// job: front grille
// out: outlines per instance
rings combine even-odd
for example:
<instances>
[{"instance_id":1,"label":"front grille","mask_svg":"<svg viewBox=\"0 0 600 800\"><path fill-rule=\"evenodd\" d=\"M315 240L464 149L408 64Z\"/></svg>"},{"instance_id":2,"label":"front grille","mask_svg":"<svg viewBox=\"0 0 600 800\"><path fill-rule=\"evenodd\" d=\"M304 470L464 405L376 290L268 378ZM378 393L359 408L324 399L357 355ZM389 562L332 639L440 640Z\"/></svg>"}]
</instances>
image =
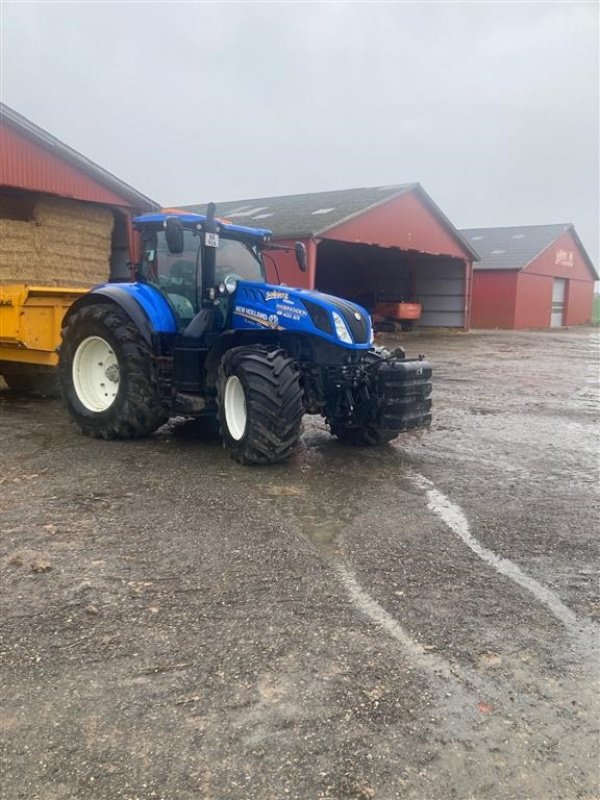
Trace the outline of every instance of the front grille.
<instances>
[{"instance_id":1,"label":"front grille","mask_svg":"<svg viewBox=\"0 0 600 800\"><path fill-rule=\"evenodd\" d=\"M342 313L344 319L349 328L355 343L360 344L368 343L369 333L369 326L364 314L360 313L360 319L356 318L355 313L359 313L355 310L357 309L344 307Z\"/></svg>"},{"instance_id":2,"label":"front grille","mask_svg":"<svg viewBox=\"0 0 600 800\"><path fill-rule=\"evenodd\" d=\"M302 302L305 306L314 325L320 330L328 334L333 335L334 333L333 325L327 309L307 299L302 298Z\"/></svg>"},{"instance_id":3,"label":"front grille","mask_svg":"<svg viewBox=\"0 0 600 800\"><path fill-rule=\"evenodd\" d=\"M369 318L363 311L359 311L358 307L349 301L334 296L324 295L325 299L330 302L341 315L349 329L356 344L364 344L369 342ZM355 314L359 314L360 319L356 318Z\"/></svg>"}]
</instances>

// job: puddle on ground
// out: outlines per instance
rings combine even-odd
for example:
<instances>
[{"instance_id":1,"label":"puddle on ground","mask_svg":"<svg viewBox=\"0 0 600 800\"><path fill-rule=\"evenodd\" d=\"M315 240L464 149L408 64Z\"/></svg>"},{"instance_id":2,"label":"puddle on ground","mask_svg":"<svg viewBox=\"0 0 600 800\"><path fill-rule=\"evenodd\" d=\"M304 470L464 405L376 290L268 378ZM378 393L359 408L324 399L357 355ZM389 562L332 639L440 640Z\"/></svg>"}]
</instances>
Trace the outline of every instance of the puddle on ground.
<instances>
[{"instance_id":1,"label":"puddle on ground","mask_svg":"<svg viewBox=\"0 0 600 800\"><path fill-rule=\"evenodd\" d=\"M307 518L301 519L302 530L320 550L329 556L339 556L343 554L342 543L342 535L347 523L346 521L313 521Z\"/></svg>"},{"instance_id":2,"label":"puddle on ground","mask_svg":"<svg viewBox=\"0 0 600 800\"><path fill-rule=\"evenodd\" d=\"M323 425L313 422L308 425L297 456L289 462L277 466L277 472L261 470L255 488L267 497L276 498L277 512L300 528L305 536L327 557L338 558L344 555L344 534L355 520L362 515L373 514L373 509L389 506L391 484L395 493L403 490L415 494L407 474L414 466L399 448L392 446L371 449L355 448L342 445L331 437ZM247 480L253 483L254 472Z\"/></svg>"},{"instance_id":3,"label":"puddle on ground","mask_svg":"<svg viewBox=\"0 0 600 800\"><path fill-rule=\"evenodd\" d=\"M304 487L302 487L291 484L289 485L274 485L266 486L264 491L267 495L283 497L284 496L302 496L306 494Z\"/></svg>"}]
</instances>

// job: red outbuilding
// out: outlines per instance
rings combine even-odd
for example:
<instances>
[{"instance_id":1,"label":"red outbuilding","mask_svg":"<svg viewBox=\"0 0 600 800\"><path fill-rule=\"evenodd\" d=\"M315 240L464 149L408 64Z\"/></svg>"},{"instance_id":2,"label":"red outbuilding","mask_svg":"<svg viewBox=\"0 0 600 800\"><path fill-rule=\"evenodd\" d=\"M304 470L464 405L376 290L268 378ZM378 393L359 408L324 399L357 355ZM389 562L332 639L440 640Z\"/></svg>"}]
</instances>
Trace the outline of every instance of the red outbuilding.
<instances>
[{"instance_id":1,"label":"red outbuilding","mask_svg":"<svg viewBox=\"0 0 600 800\"><path fill-rule=\"evenodd\" d=\"M307 248L308 266L306 273L299 273L293 254L274 253L266 261L269 281L316 289L359 302L371 312L380 304L390 308L401 303L422 305L421 325L469 328L472 266L478 255L419 184L414 184L344 190L217 203L217 215L237 223L272 229L276 242L292 244L301 240ZM186 208L204 214L205 204Z\"/></svg>"},{"instance_id":2,"label":"red outbuilding","mask_svg":"<svg viewBox=\"0 0 600 800\"><path fill-rule=\"evenodd\" d=\"M0 222L30 223L29 229L33 230L38 223L34 218L36 205L40 200L59 199L64 203L55 214L58 222L61 213L65 213L63 228L68 234L70 221L67 212L77 202L78 208L103 209L111 214L110 264L106 265L106 277L125 277L129 275L128 262L134 253L134 242L130 221L137 214L158 208L158 204L6 105L0 102ZM1 252L2 279L20 281L20 268L16 268L9 252ZM24 242L31 232L24 226L19 238ZM4 228L1 233L6 240L8 234Z\"/></svg>"},{"instance_id":3,"label":"red outbuilding","mask_svg":"<svg viewBox=\"0 0 600 800\"><path fill-rule=\"evenodd\" d=\"M585 324L591 321L594 283L600 277L571 223L549 225L469 229L461 230L462 234L480 255L480 260L474 267L471 323L474 328L544 328Z\"/></svg>"}]
</instances>

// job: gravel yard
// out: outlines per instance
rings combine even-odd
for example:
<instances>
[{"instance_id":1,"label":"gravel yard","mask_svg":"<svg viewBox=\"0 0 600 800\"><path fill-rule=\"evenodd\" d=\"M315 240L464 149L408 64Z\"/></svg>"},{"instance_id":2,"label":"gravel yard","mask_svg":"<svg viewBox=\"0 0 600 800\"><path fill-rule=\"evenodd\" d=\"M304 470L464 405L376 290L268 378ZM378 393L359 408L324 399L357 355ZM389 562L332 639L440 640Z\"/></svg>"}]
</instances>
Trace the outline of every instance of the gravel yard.
<instances>
[{"instance_id":1,"label":"gravel yard","mask_svg":"<svg viewBox=\"0 0 600 800\"><path fill-rule=\"evenodd\" d=\"M2 592L2 797L8 800L281 800L369 800L593 800L600 794L598 714L598 391L600 332L592 328L546 332L415 333L387 340L427 354L434 366L434 425L427 433L409 435L382 449L346 448L330 437L322 421L307 417L300 452L283 466L244 468L230 459L217 439L203 437L194 422L174 421L146 440L111 442L89 440L73 428L59 402L0 392L2 481L0 501Z\"/></svg>"}]
</instances>

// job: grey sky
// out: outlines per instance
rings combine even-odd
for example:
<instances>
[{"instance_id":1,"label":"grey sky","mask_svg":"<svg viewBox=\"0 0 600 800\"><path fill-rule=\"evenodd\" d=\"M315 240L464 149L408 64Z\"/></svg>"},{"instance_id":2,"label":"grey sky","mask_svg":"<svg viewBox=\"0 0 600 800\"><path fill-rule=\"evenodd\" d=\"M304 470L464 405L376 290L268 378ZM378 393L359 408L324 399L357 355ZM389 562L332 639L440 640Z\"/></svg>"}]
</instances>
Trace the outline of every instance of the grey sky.
<instances>
[{"instance_id":1,"label":"grey sky","mask_svg":"<svg viewBox=\"0 0 600 800\"><path fill-rule=\"evenodd\" d=\"M574 222L592 258L598 265L598 44L599 4L593 3L137 3L26 3L2 2L2 99L12 107L151 197L166 205L419 181L458 227Z\"/></svg>"}]
</instances>

